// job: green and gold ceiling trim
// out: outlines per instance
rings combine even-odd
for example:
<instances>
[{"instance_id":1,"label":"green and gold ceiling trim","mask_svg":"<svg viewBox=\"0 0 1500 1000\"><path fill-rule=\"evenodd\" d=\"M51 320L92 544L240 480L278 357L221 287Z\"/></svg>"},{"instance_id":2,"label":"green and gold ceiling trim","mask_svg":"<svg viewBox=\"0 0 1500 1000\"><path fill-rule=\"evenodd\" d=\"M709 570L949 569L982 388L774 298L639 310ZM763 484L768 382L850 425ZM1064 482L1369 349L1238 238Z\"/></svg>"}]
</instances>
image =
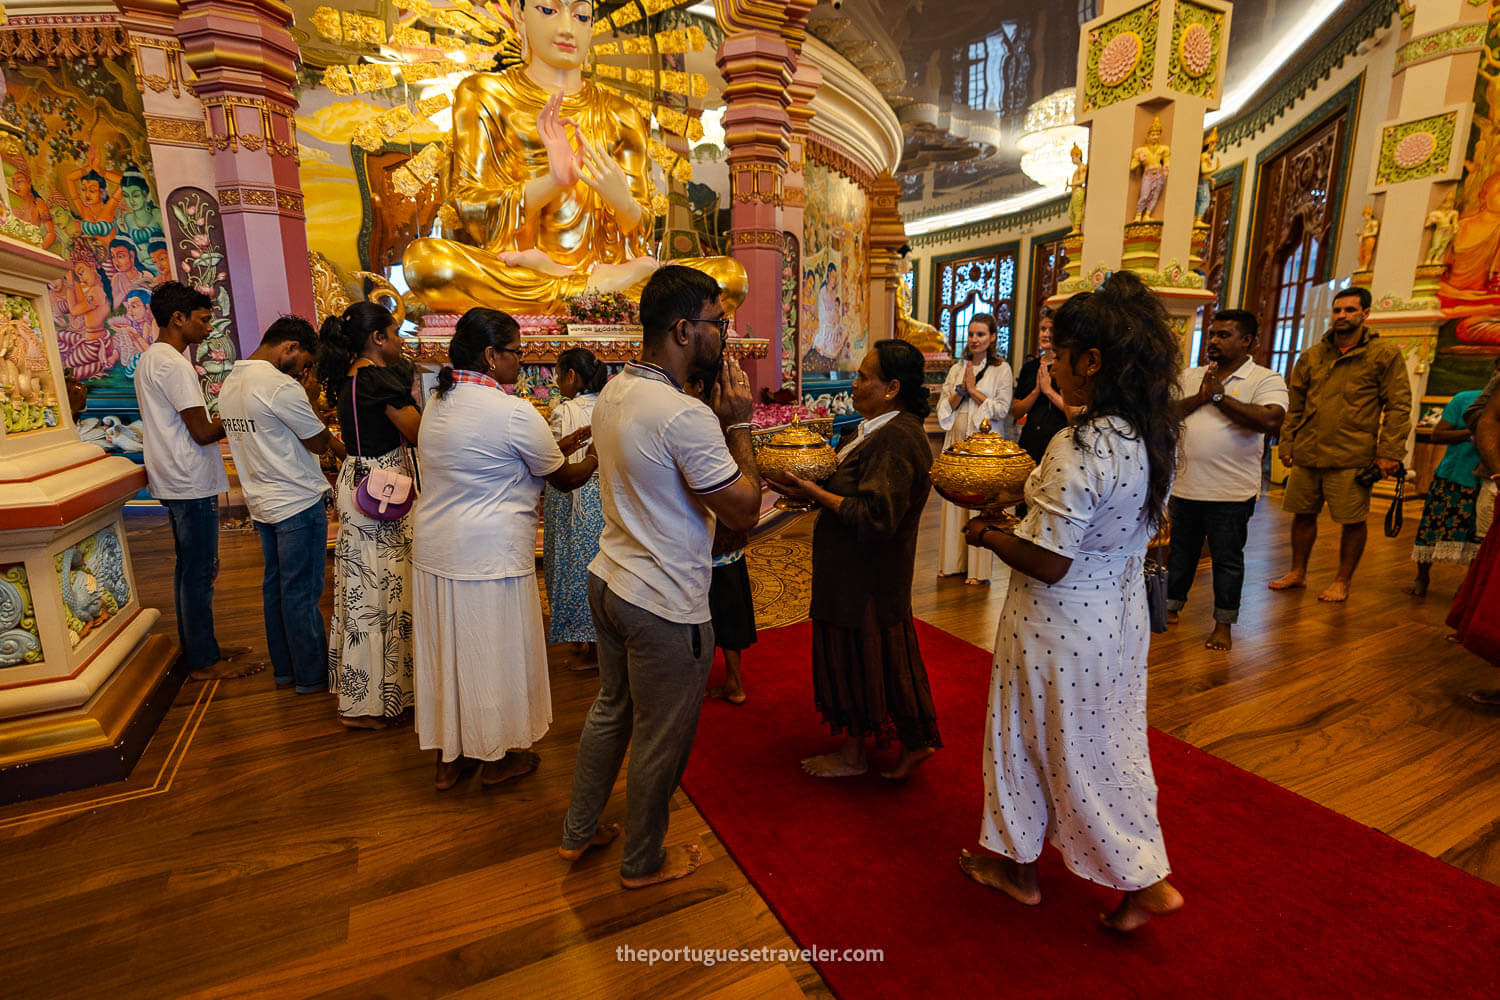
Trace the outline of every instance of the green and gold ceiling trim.
<instances>
[{"instance_id":1,"label":"green and gold ceiling trim","mask_svg":"<svg viewBox=\"0 0 1500 1000\"><path fill-rule=\"evenodd\" d=\"M1470 51L1479 51L1483 46L1488 27L1488 22L1476 22L1452 27L1412 39L1397 50L1394 73L1400 73L1411 66L1442 57Z\"/></svg>"}]
</instances>

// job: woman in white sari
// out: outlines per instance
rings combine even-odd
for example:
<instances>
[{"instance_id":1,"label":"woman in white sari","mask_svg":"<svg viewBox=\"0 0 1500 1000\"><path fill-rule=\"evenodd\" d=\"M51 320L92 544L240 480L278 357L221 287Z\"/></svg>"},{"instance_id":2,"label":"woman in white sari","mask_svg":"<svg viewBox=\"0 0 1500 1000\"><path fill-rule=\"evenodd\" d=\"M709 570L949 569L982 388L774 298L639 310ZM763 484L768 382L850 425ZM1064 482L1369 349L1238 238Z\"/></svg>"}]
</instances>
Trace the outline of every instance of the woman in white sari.
<instances>
[{"instance_id":1,"label":"woman in white sari","mask_svg":"<svg viewBox=\"0 0 1500 1000\"><path fill-rule=\"evenodd\" d=\"M968 876L1030 905L1040 901L1036 862L1046 841L1052 843L1075 875L1125 892L1116 910L1102 918L1110 928L1126 932L1182 906L1182 897L1170 883L1147 741L1146 688L1150 631L1143 574L1146 549L1162 520L1175 468L1180 425L1170 408L1180 366L1180 349L1161 304L1131 272L1114 273L1097 292L1075 295L1055 315L1053 377L1066 402L1085 410L1051 440L1042 462L1025 485L1028 514L1012 535L975 520L967 530L969 542L994 550L1014 570L997 631L985 757L986 801L980 843L1000 856L963 853L959 865Z\"/></svg>"},{"instance_id":2,"label":"woman in white sari","mask_svg":"<svg viewBox=\"0 0 1500 1000\"><path fill-rule=\"evenodd\" d=\"M978 431L983 421L988 420L994 433L1004 433L1011 406L1014 382L1010 365L996 354L997 324L994 315L983 313L973 315L969 325L965 357L950 368L941 391L937 410L939 425L945 432L944 449ZM968 545L964 538L964 526L970 516L969 512L943 500L941 504L939 576L965 574L968 585L988 584L992 571L992 555L989 550Z\"/></svg>"}]
</instances>

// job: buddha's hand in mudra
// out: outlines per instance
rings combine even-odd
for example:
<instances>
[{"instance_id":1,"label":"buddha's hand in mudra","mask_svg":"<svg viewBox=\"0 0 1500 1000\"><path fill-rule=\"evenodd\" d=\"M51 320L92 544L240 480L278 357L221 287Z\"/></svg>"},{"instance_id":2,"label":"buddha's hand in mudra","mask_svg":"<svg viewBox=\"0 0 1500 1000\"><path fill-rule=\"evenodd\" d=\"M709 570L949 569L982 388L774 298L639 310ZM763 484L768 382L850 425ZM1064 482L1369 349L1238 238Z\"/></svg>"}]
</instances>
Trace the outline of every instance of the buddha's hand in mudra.
<instances>
[{"instance_id":1,"label":"buddha's hand in mudra","mask_svg":"<svg viewBox=\"0 0 1500 1000\"><path fill-rule=\"evenodd\" d=\"M584 183L596 191L605 202L614 210L622 231L632 231L639 222L642 212L631 191L629 180L618 162L598 143L580 133L578 139L577 169Z\"/></svg>"},{"instance_id":2,"label":"buddha's hand in mudra","mask_svg":"<svg viewBox=\"0 0 1500 1000\"><path fill-rule=\"evenodd\" d=\"M567 126L571 125L582 143L582 134L575 119L560 115L564 94L559 90L547 102L537 116L537 132L547 153L549 166L552 178L560 187L570 188L579 181L578 157L567 134Z\"/></svg>"}]
</instances>

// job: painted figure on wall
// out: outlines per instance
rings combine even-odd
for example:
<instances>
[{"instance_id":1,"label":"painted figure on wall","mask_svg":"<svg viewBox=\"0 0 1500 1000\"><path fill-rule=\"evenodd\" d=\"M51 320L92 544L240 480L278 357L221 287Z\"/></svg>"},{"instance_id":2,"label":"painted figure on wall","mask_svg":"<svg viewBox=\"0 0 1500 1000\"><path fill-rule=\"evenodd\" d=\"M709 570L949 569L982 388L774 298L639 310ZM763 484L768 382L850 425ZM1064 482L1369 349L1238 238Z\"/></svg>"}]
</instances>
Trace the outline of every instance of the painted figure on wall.
<instances>
[{"instance_id":1,"label":"painted figure on wall","mask_svg":"<svg viewBox=\"0 0 1500 1000\"><path fill-rule=\"evenodd\" d=\"M805 374L856 370L868 341L866 276L868 208L867 195L856 183L817 163L809 163L805 172L806 205L803 229L803 295L801 304L802 366Z\"/></svg>"},{"instance_id":2,"label":"painted figure on wall","mask_svg":"<svg viewBox=\"0 0 1500 1000\"><path fill-rule=\"evenodd\" d=\"M1134 221L1151 221L1164 191L1170 168L1170 147L1163 143L1163 128L1159 115L1152 120L1147 132L1144 144L1133 151L1130 170L1140 169L1142 173Z\"/></svg>"},{"instance_id":3,"label":"painted figure on wall","mask_svg":"<svg viewBox=\"0 0 1500 1000\"><path fill-rule=\"evenodd\" d=\"M1424 258L1424 265L1440 265L1445 263L1456 233L1459 213L1456 209L1454 192L1450 189L1438 207L1427 216L1423 227L1433 230L1427 253Z\"/></svg>"},{"instance_id":4,"label":"painted figure on wall","mask_svg":"<svg viewBox=\"0 0 1500 1000\"><path fill-rule=\"evenodd\" d=\"M153 189L151 161L140 94L127 63L105 59L92 65L72 60L55 66L23 65L8 67L4 115L23 126L22 148L5 162L10 190L20 195L26 217L42 226L47 247L68 261L68 273L52 284L54 317L63 366L92 389L90 410L100 419L112 413L122 426L134 421L133 361L155 337L154 324L149 323L149 290L159 282L163 254L153 255L153 242L166 251L161 213Z\"/></svg>"}]
</instances>

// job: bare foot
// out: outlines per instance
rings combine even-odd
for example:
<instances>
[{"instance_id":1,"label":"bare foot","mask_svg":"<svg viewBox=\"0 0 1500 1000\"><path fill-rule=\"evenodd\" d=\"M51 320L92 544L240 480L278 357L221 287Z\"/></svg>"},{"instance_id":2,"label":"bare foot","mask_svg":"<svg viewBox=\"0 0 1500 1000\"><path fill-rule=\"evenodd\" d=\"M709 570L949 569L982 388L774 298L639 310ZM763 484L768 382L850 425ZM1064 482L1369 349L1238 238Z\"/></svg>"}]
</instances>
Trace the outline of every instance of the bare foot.
<instances>
[{"instance_id":1,"label":"bare foot","mask_svg":"<svg viewBox=\"0 0 1500 1000\"><path fill-rule=\"evenodd\" d=\"M721 684L709 689L706 693L706 697L721 699L735 705L742 705L747 701L747 696L743 689L738 687L731 688L729 684Z\"/></svg>"},{"instance_id":2,"label":"bare foot","mask_svg":"<svg viewBox=\"0 0 1500 1000\"><path fill-rule=\"evenodd\" d=\"M233 679L245 677L259 673L265 669L266 663L262 661L247 663L233 663L224 658L212 665L190 672L189 679L199 681Z\"/></svg>"},{"instance_id":3,"label":"bare foot","mask_svg":"<svg viewBox=\"0 0 1500 1000\"><path fill-rule=\"evenodd\" d=\"M880 772L881 777L892 780L905 780L924 761L936 753L935 748L929 747L923 747L910 750L904 749L896 765L892 769Z\"/></svg>"},{"instance_id":4,"label":"bare foot","mask_svg":"<svg viewBox=\"0 0 1500 1000\"><path fill-rule=\"evenodd\" d=\"M573 273L572 269L553 260L540 249L533 248L525 251L507 251L498 253L497 257L508 266L529 268L543 274L556 277L566 277Z\"/></svg>"},{"instance_id":5,"label":"bare foot","mask_svg":"<svg viewBox=\"0 0 1500 1000\"><path fill-rule=\"evenodd\" d=\"M1318 596L1318 600L1331 603L1339 603L1347 601L1350 588L1349 582L1336 580Z\"/></svg>"},{"instance_id":6,"label":"bare foot","mask_svg":"<svg viewBox=\"0 0 1500 1000\"><path fill-rule=\"evenodd\" d=\"M651 875L635 878L627 878L621 875L620 882L626 889L637 889L660 883L683 878L692 874L702 864L702 848L696 844L668 847L666 854L666 858L659 870Z\"/></svg>"},{"instance_id":7,"label":"bare foot","mask_svg":"<svg viewBox=\"0 0 1500 1000\"><path fill-rule=\"evenodd\" d=\"M622 831L621 825L616 822L598 827L588 842L578 848L566 848L559 846L558 853L561 858L570 862L576 861L590 850L604 847L616 840Z\"/></svg>"},{"instance_id":8,"label":"bare foot","mask_svg":"<svg viewBox=\"0 0 1500 1000\"><path fill-rule=\"evenodd\" d=\"M1171 610L1168 610L1166 616L1166 622L1169 626L1178 624L1180 620L1179 612Z\"/></svg>"},{"instance_id":9,"label":"bare foot","mask_svg":"<svg viewBox=\"0 0 1500 1000\"><path fill-rule=\"evenodd\" d=\"M483 786L492 787L513 779L530 775L538 769L540 762L539 754L529 750L512 750L498 761L485 761L481 768L480 779Z\"/></svg>"},{"instance_id":10,"label":"bare foot","mask_svg":"<svg viewBox=\"0 0 1500 1000\"><path fill-rule=\"evenodd\" d=\"M1206 649L1221 651L1226 651L1232 648L1231 627L1228 623L1216 623L1216 626L1204 644Z\"/></svg>"},{"instance_id":11,"label":"bare foot","mask_svg":"<svg viewBox=\"0 0 1500 1000\"><path fill-rule=\"evenodd\" d=\"M1181 909L1184 904L1183 896L1169 883L1164 879L1144 889L1126 893L1117 908L1109 914L1101 914L1099 919L1104 926L1122 933L1130 933L1147 923L1152 917L1169 914Z\"/></svg>"},{"instance_id":12,"label":"bare foot","mask_svg":"<svg viewBox=\"0 0 1500 1000\"><path fill-rule=\"evenodd\" d=\"M1289 572L1283 576L1272 580L1268 584L1268 588L1279 591L1297 589L1305 587L1305 573Z\"/></svg>"},{"instance_id":13,"label":"bare foot","mask_svg":"<svg viewBox=\"0 0 1500 1000\"><path fill-rule=\"evenodd\" d=\"M1419 579L1407 586L1402 588L1401 592L1415 598L1424 598L1428 589L1428 582Z\"/></svg>"},{"instance_id":14,"label":"bare foot","mask_svg":"<svg viewBox=\"0 0 1500 1000\"><path fill-rule=\"evenodd\" d=\"M965 584L971 586L980 586L987 582L979 579L970 577L965 579Z\"/></svg>"},{"instance_id":15,"label":"bare foot","mask_svg":"<svg viewBox=\"0 0 1500 1000\"><path fill-rule=\"evenodd\" d=\"M980 884L1002 891L1024 905L1035 906L1042 900L1037 880L1035 864L1022 865L1009 858L977 855L965 849L960 852L959 867L969 878Z\"/></svg>"},{"instance_id":16,"label":"bare foot","mask_svg":"<svg viewBox=\"0 0 1500 1000\"><path fill-rule=\"evenodd\" d=\"M868 764L862 757L856 762L852 763L846 760L840 751L807 758L801 761L801 766L804 772L812 776L830 778L863 775L868 769Z\"/></svg>"},{"instance_id":17,"label":"bare foot","mask_svg":"<svg viewBox=\"0 0 1500 1000\"><path fill-rule=\"evenodd\" d=\"M1467 695L1468 699L1475 705L1488 708L1500 708L1500 689L1476 689Z\"/></svg>"},{"instance_id":18,"label":"bare foot","mask_svg":"<svg viewBox=\"0 0 1500 1000\"><path fill-rule=\"evenodd\" d=\"M345 716L339 716L340 723L349 729L370 730L382 730L390 728L392 721L381 716L359 716L355 717Z\"/></svg>"},{"instance_id":19,"label":"bare foot","mask_svg":"<svg viewBox=\"0 0 1500 1000\"><path fill-rule=\"evenodd\" d=\"M231 660L239 658L252 652L252 647L240 645L234 646L228 646L220 645L221 659L226 660Z\"/></svg>"}]
</instances>

